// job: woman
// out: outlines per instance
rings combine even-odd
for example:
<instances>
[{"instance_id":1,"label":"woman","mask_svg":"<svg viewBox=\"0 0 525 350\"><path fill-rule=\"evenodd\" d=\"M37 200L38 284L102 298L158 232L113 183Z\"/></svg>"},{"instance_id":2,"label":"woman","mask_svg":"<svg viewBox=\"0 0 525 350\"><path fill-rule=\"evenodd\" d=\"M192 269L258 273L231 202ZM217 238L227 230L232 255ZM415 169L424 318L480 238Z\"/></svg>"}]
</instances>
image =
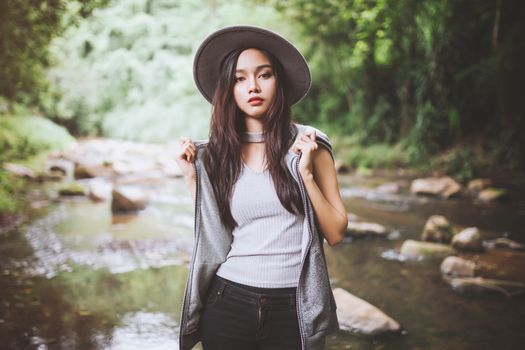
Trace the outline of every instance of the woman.
<instances>
[{"instance_id":1,"label":"woman","mask_svg":"<svg viewBox=\"0 0 525 350\"><path fill-rule=\"evenodd\" d=\"M194 78L201 93L213 106L209 141L199 143L183 137L177 161L187 180L195 202L195 246L183 303L180 334L180 349L190 349L201 340L204 350L261 349L323 349L326 335L338 329L335 304L329 282L323 248L323 238L332 246L341 242L347 223L346 211L340 197L330 144L326 136L316 129L291 122L290 107L307 94L311 82L310 71L304 58L294 46L276 33L258 27L236 26L221 29L207 37L197 51L194 63Z\"/></svg>"}]
</instances>

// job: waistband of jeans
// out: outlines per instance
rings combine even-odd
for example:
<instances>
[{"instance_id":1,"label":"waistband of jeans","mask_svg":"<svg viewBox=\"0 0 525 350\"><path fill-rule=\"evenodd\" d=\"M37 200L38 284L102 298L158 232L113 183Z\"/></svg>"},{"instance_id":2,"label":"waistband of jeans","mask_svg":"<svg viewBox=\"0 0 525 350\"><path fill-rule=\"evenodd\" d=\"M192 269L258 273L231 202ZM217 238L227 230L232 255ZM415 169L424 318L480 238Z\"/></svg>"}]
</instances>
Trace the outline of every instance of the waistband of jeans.
<instances>
[{"instance_id":1,"label":"waistband of jeans","mask_svg":"<svg viewBox=\"0 0 525 350\"><path fill-rule=\"evenodd\" d=\"M278 298L283 297L287 298L291 296L295 296L296 291L296 287L282 288L263 288L246 285L226 279L217 275L214 276L217 282L231 289L248 297L253 297L251 298L257 299L262 296L273 298Z\"/></svg>"}]
</instances>

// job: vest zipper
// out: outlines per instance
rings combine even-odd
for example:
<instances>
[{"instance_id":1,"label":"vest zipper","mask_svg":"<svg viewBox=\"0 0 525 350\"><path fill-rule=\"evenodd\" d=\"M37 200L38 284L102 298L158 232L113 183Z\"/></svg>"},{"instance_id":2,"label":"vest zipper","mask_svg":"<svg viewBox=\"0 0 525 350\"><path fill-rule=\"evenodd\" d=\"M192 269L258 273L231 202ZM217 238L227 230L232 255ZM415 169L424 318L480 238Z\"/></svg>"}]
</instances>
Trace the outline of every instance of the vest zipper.
<instances>
[{"instance_id":1,"label":"vest zipper","mask_svg":"<svg viewBox=\"0 0 525 350\"><path fill-rule=\"evenodd\" d=\"M311 245L312 239L312 232L310 224L310 219L308 207L307 208L306 192L302 178L299 172L299 162L302 155L301 153L296 159L296 163L295 166L299 181L300 189L306 218L308 222L308 227L309 237L307 246L305 250L305 254L303 255L301 263L299 279L298 284L296 291L296 305L298 320L299 327L301 338L301 348L304 350L305 348L305 338L302 321L300 306L300 295L301 289L298 287L301 281L304 264L307 255Z\"/></svg>"},{"instance_id":2,"label":"vest zipper","mask_svg":"<svg viewBox=\"0 0 525 350\"><path fill-rule=\"evenodd\" d=\"M301 338L301 346L303 350L305 350L305 337L303 328L302 323L302 319L300 309L301 305L299 299L301 288L300 290L299 286L302 276L304 266L304 262L310 248L313 237L313 233L311 225L311 221L307 204L307 195L302 178L299 172L299 162L301 158L302 153L297 156L296 161L295 167L299 181L299 185L303 202L304 209L306 218L308 222L309 240L306 248L305 253L302 258L300 270L300 274L298 284L296 291L296 304L299 327ZM325 142L325 140L317 136L316 141L322 143L331 153L332 149L329 143Z\"/></svg>"},{"instance_id":3,"label":"vest zipper","mask_svg":"<svg viewBox=\"0 0 525 350\"><path fill-rule=\"evenodd\" d=\"M181 323L179 338L179 342L181 346L180 350L184 349L183 341L184 329L186 325L185 322L186 322L190 299L192 279L194 268L194 264L197 250L198 240L200 233L197 227L197 222L198 212L197 212L199 200L199 190L198 173L196 163L196 159L193 163L193 165L195 176L195 188L194 219L194 228L195 238L194 248L192 254L192 258L190 267L189 272L188 282L185 287L183 302L183 309L181 315Z\"/></svg>"}]
</instances>

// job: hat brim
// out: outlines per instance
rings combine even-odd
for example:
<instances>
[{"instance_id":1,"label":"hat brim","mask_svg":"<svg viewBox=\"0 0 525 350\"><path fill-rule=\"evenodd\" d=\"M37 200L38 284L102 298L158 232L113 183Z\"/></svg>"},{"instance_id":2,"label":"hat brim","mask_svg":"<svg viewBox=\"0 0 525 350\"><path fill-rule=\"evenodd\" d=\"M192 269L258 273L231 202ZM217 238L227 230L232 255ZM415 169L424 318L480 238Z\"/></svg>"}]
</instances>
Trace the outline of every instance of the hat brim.
<instances>
[{"instance_id":1,"label":"hat brim","mask_svg":"<svg viewBox=\"0 0 525 350\"><path fill-rule=\"evenodd\" d=\"M205 99L212 103L220 72L220 66L225 57L232 51L238 49L258 48L266 50L273 54L283 66L287 81L287 95L291 105L300 101L309 91L311 84L311 76L309 67L303 55L288 40L273 32L262 28L251 26L233 26L223 28L209 35L199 47L195 55L193 69L195 83Z\"/></svg>"}]
</instances>

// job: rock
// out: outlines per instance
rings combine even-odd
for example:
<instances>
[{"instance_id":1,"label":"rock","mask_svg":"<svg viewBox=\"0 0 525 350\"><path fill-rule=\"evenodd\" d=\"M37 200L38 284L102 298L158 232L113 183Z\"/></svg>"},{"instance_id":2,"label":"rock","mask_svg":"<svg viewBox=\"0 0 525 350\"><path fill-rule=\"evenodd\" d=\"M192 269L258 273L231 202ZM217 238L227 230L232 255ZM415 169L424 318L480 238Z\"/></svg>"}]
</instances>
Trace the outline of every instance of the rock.
<instances>
[{"instance_id":1,"label":"rock","mask_svg":"<svg viewBox=\"0 0 525 350\"><path fill-rule=\"evenodd\" d=\"M40 182L49 181L56 181L54 182L63 181L64 179L64 174L60 171L52 171L48 172L45 172L39 173L37 177ZM72 181L74 179L68 179L68 181Z\"/></svg>"},{"instance_id":2,"label":"rock","mask_svg":"<svg viewBox=\"0 0 525 350\"><path fill-rule=\"evenodd\" d=\"M432 215L427 221L425 225L421 236L421 240L426 241L432 242L449 243L452 238L454 234L452 227L447 219L443 216L437 215Z\"/></svg>"},{"instance_id":3,"label":"rock","mask_svg":"<svg viewBox=\"0 0 525 350\"><path fill-rule=\"evenodd\" d=\"M112 203L111 207L113 212L119 212L136 211L144 209L149 200L147 194L147 193L136 187L126 186L120 186L112 190Z\"/></svg>"},{"instance_id":4,"label":"rock","mask_svg":"<svg viewBox=\"0 0 525 350\"><path fill-rule=\"evenodd\" d=\"M374 336L400 331L400 324L393 319L371 304L355 296L341 288L335 288L333 291L337 307L337 316L341 329L360 334Z\"/></svg>"},{"instance_id":5,"label":"rock","mask_svg":"<svg viewBox=\"0 0 525 350\"><path fill-rule=\"evenodd\" d=\"M461 258L454 256L450 256L445 258L441 264L440 269L441 273L446 276L459 277L475 277L476 264L472 261Z\"/></svg>"},{"instance_id":6,"label":"rock","mask_svg":"<svg viewBox=\"0 0 525 350\"><path fill-rule=\"evenodd\" d=\"M111 166L106 166L103 164L76 164L75 166L74 177L77 179L89 178L102 177L110 177L114 175L114 172Z\"/></svg>"},{"instance_id":7,"label":"rock","mask_svg":"<svg viewBox=\"0 0 525 350\"><path fill-rule=\"evenodd\" d=\"M377 187L376 188L375 190L380 193L383 194L396 194L399 192L400 188L399 184L392 182L390 183L385 183Z\"/></svg>"},{"instance_id":8,"label":"rock","mask_svg":"<svg viewBox=\"0 0 525 350\"><path fill-rule=\"evenodd\" d=\"M93 181L89 184L88 191L88 196L94 201L105 201L111 199L112 195L112 186L110 183L102 181Z\"/></svg>"},{"instance_id":9,"label":"rock","mask_svg":"<svg viewBox=\"0 0 525 350\"><path fill-rule=\"evenodd\" d=\"M383 226L379 224L375 223L365 222L355 222L349 221L348 224L346 233L351 236L359 237L370 236L385 236L388 234L388 230Z\"/></svg>"},{"instance_id":10,"label":"rock","mask_svg":"<svg viewBox=\"0 0 525 350\"><path fill-rule=\"evenodd\" d=\"M75 166L73 162L69 160L61 158L51 158L46 161L45 171L50 174L55 174L60 173L64 177L69 180L73 180L75 170Z\"/></svg>"},{"instance_id":11,"label":"rock","mask_svg":"<svg viewBox=\"0 0 525 350\"><path fill-rule=\"evenodd\" d=\"M421 195L430 195L439 196L445 198L449 198L460 193L462 188L460 184L450 177L442 177L440 178L427 178L417 179L413 180L410 189L411 193Z\"/></svg>"},{"instance_id":12,"label":"rock","mask_svg":"<svg viewBox=\"0 0 525 350\"><path fill-rule=\"evenodd\" d=\"M483 247L481 242L479 230L475 227L470 227L463 230L459 233L453 236L452 241L452 245L455 249L473 251L482 251Z\"/></svg>"},{"instance_id":13,"label":"rock","mask_svg":"<svg viewBox=\"0 0 525 350\"><path fill-rule=\"evenodd\" d=\"M482 202L486 203L498 201L504 199L509 196L508 195L508 191L504 189L496 188L489 188L482 190L478 195L477 199Z\"/></svg>"},{"instance_id":14,"label":"rock","mask_svg":"<svg viewBox=\"0 0 525 350\"><path fill-rule=\"evenodd\" d=\"M5 163L3 167L4 170L18 177L21 177L31 179L35 179L36 177L34 173L30 168L20 165L12 163Z\"/></svg>"},{"instance_id":15,"label":"rock","mask_svg":"<svg viewBox=\"0 0 525 350\"><path fill-rule=\"evenodd\" d=\"M469 182L467 187L468 191L474 193L478 193L483 190L489 187L492 183L493 182L489 179L474 179Z\"/></svg>"},{"instance_id":16,"label":"rock","mask_svg":"<svg viewBox=\"0 0 525 350\"><path fill-rule=\"evenodd\" d=\"M71 182L69 183L65 183L60 186L58 190L59 195L64 196L84 196L86 193L86 189L81 185L75 182Z\"/></svg>"},{"instance_id":17,"label":"rock","mask_svg":"<svg viewBox=\"0 0 525 350\"><path fill-rule=\"evenodd\" d=\"M447 279L447 281L455 291L462 293L494 293L494 292L503 294L509 297L518 294L525 292L525 283L512 281L492 279L487 279L479 277L458 277L456 278Z\"/></svg>"},{"instance_id":18,"label":"rock","mask_svg":"<svg viewBox=\"0 0 525 350\"><path fill-rule=\"evenodd\" d=\"M335 160L335 168L337 173L342 174L346 174L350 172L350 167L346 164L343 162L339 160Z\"/></svg>"},{"instance_id":19,"label":"rock","mask_svg":"<svg viewBox=\"0 0 525 350\"><path fill-rule=\"evenodd\" d=\"M448 245L436 243L415 241L416 240L406 240L403 244L400 251L401 254L409 258L415 259L427 257L431 258L438 257L445 257L454 253L454 250Z\"/></svg>"},{"instance_id":20,"label":"rock","mask_svg":"<svg viewBox=\"0 0 525 350\"><path fill-rule=\"evenodd\" d=\"M499 248L505 249L516 250L520 251L525 250L525 245L509 239L501 237L502 238L498 238L491 240L483 241L482 245L486 248L491 249L501 249Z\"/></svg>"}]
</instances>

